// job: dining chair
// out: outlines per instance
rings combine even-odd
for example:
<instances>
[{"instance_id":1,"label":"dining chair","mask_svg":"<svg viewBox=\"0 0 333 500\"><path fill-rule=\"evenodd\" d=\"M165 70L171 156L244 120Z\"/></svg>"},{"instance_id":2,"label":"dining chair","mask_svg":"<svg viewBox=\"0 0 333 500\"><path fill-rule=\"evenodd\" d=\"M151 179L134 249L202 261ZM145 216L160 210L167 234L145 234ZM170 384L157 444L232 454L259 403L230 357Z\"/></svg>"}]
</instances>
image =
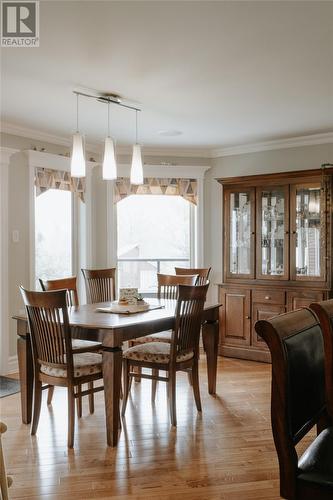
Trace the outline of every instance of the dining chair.
<instances>
[{"instance_id":1,"label":"dining chair","mask_svg":"<svg viewBox=\"0 0 333 500\"><path fill-rule=\"evenodd\" d=\"M197 275L197 280L196 284L199 285L206 284L206 282L209 278L211 267L205 268L187 268L175 267L175 271L176 275Z\"/></svg>"},{"instance_id":2,"label":"dining chair","mask_svg":"<svg viewBox=\"0 0 333 500\"><path fill-rule=\"evenodd\" d=\"M101 386L82 391L82 384L102 379L102 355L95 352L78 352L73 350L66 297L66 290L39 292L28 291L21 286L20 289L26 308L31 340L34 371L33 417L31 427L31 435L36 434L39 420L42 396L42 390L52 386L67 387L68 407L68 447L72 449L74 440L75 410L75 399L103 390Z\"/></svg>"},{"instance_id":3,"label":"dining chair","mask_svg":"<svg viewBox=\"0 0 333 500\"><path fill-rule=\"evenodd\" d=\"M333 429L327 410L325 399L325 371L323 338L319 322L314 313L308 309L299 309L270 319L257 321L254 329L266 342L271 353L272 363L271 412L271 421L274 440L279 462L280 476L280 493L282 497L291 500L327 500L333 498ZM317 424L317 436L299 459L295 445Z\"/></svg>"},{"instance_id":4,"label":"dining chair","mask_svg":"<svg viewBox=\"0 0 333 500\"><path fill-rule=\"evenodd\" d=\"M11 476L7 475L6 471L6 467L4 454L2 444L2 436L7 430L7 425L0 421L0 500L9 500L9 495L8 488L12 485L13 481Z\"/></svg>"},{"instance_id":5,"label":"dining chair","mask_svg":"<svg viewBox=\"0 0 333 500\"><path fill-rule=\"evenodd\" d=\"M175 300L178 298L179 285L195 285L197 281L198 275L169 275L165 274L157 273L157 298L160 300L168 299ZM131 341L135 344L145 343L150 342L171 342L172 331L164 331L160 332L135 339L135 341Z\"/></svg>"},{"instance_id":6,"label":"dining chair","mask_svg":"<svg viewBox=\"0 0 333 500\"><path fill-rule=\"evenodd\" d=\"M176 427L176 375L178 371L192 372L193 392L197 410L201 412L198 366L199 340L203 310L207 292L208 284L200 286L179 285L177 303L175 314L175 325L172 331L171 342L151 342L133 346L123 352L123 386L124 394L122 408L122 415L124 417L132 378L138 377L167 382L168 386L169 405L171 424ZM131 368L136 367L142 368L148 368L152 370L152 375L134 372ZM165 377L155 375L160 369L167 372Z\"/></svg>"},{"instance_id":7,"label":"dining chair","mask_svg":"<svg viewBox=\"0 0 333 500\"><path fill-rule=\"evenodd\" d=\"M325 366L326 388L326 400L329 412L333 417L333 299L329 300L310 304L310 309L314 311L318 318L320 323L323 335L325 352Z\"/></svg>"},{"instance_id":8,"label":"dining chair","mask_svg":"<svg viewBox=\"0 0 333 500\"><path fill-rule=\"evenodd\" d=\"M177 275L179 276L157 273L157 297L159 300L164 299L171 299L176 300L178 296L178 289L179 285L195 285L197 281L197 275ZM171 342L172 331L163 331L157 333L138 338L134 341L130 341L129 346L151 342ZM152 400L154 400L156 391L157 379L152 379ZM191 374L189 373L188 377L190 385L192 383ZM158 376L158 369L152 373L156 377ZM136 383L141 381L140 377L136 377L135 379ZM140 374L140 369L138 366L137 370Z\"/></svg>"},{"instance_id":9,"label":"dining chair","mask_svg":"<svg viewBox=\"0 0 333 500\"><path fill-rule=\"evenodd\" d=\"M78 306L79 304L77 289L77 280L76 276L49 280L39 279L40 284L43 291L66 290L66 301L68 306ZM79 339L72 339L72 349L76 352L98 352L102 347L101 343ZM48 392L47 405L51 404L55 387L49 386ZM79 419L82 415L82 399L80 396L77 400L77 412ZM94 409L94 395L92 391L89 397L89 405L90 413L93 413ZM93 389L93 382L89 382L89 389Z\"/></svg>"},{"instance_id":10,"label":"dining chair","mask_svg":"<svg viewBox=\"0 0 333 500\"><path fill-rule=\"evenodd\" d=\"M92 303L109 302L114 301L116 297L115 286L115 282L116 268L111 268L107 269L81 269L83 274L85 283L86 291L87 303L92 304Z\"/></svg>"}]
</instances>

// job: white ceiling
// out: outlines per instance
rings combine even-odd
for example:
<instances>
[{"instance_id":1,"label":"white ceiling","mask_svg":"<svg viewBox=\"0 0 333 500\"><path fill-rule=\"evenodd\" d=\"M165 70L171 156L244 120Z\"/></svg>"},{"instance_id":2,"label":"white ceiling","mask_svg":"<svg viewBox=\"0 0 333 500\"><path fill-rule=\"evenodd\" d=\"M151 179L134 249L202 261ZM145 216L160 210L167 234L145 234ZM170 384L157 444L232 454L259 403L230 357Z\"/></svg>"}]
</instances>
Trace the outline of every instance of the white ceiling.
<instances>
[{"instance_id":1,"label":"white ceiling","mask_svg":"<svg viewBox=\"0 0 333 500\"><path fill-rule=\"evenodd\" d=\"M75 127L75 99L71 90L78 86L116 92L140 105L143 110L139 121L140 141L147 146L206 149L333 131L333 1L259 1L231 2L189 1L123 2L105 1L40 1L40 48L2 48L2 119L6 122L62 136L69 136ZM88 142L102 141L106 128L106 105L86 99L80 105L80 127L85 134ZM112 133L121 145L132 143L134 139L134 113L111 106ZM177 130L183 133L174 137L160 136L159 130Z\"/></svg>"}]
</instances>

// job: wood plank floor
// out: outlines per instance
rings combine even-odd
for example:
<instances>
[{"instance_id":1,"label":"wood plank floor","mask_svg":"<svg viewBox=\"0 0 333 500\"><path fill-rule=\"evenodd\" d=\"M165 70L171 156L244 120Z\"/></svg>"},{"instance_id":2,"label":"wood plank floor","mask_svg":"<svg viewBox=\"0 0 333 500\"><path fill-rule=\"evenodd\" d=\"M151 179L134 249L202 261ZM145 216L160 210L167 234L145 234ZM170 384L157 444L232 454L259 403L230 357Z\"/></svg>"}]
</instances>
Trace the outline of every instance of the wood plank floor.
<instances>
[{"instance_id":1,"label":"wood plank floor","mask_svg":"<svg viewBox=\"0 0 333 500\"><path fill-rule=\"evenodd\" d=\"M106 448L103 393L95 395L96 406L94 415L88 415L88 401L84 401L82 419L77 423L74 450L68 450L66 446L67 407L65 390L56 388L52 407L46 407L45 393L37 436L31 438L28 427L20 421L19 393L1 400L1 419L8 425L8 431L3 437L8 473L13 476L14 483L10 490L12 499L85 499L89 498L188 500L234 499L279 499L278 467L270 425L270 365L219 357L217 397L208 396L204 357L202 356L200 373L203 414L197 414L186 374L179 374L177 388L177 429L170 429L167 407L165 384L159 382L155 407L150 403L150 381L146 380L133 384L131 397L128 404L125 423L117 449Z\"/></svg>"}]
</instances>

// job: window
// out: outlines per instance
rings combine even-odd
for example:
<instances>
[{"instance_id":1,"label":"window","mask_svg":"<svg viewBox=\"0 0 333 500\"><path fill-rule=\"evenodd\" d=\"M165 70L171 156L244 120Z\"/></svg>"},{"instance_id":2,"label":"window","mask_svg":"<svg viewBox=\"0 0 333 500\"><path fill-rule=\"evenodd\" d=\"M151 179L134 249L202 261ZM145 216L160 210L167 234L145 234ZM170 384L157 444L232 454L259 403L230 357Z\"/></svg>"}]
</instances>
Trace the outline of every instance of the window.
<instances>
[{"instance_id":1,"label":"window","mask_svg":"<svg viewBox=\"0 0 333 500\"><path fill-rule=\"evenodd\" d=\"M132 195L117 203L118 259L118 281L119 287L136 287L143 292L156 292L156 272L174 274L174 266L190 267L193 232L195 212L196 207L180 196L148 195Z\"/></svg>"},{"instance_id":2,"label":"window","mask_svg":"<svg viewBox=\"0 0 333 500\"><path fill-rule=\"evenodd\" d=\"M72 246L72 193L64 190L49 189L35 198L35 276L37 285L39 278L44 279L60 278L72 275L72 265L73 255Z\"/></svg>"}]
</instances>

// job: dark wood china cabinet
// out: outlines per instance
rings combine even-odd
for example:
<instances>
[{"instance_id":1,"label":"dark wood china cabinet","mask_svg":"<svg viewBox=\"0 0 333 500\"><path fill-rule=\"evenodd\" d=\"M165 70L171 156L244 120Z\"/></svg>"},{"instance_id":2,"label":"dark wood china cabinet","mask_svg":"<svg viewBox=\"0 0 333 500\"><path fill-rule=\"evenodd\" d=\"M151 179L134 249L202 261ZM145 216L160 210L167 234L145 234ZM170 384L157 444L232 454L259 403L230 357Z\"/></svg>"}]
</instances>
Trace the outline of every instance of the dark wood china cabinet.
<instances>
[{"instance_id":1,"label":"dark wood china cabinet","mask_svg":"<svg viewBox=\"0 0 333 500\"><path fill-rule=\"evenodd\" d=\"M216 179L223 185L224 243L224 282L219 285L219 295L223 306L220 310L221 318L220 353L227 356L263 361L270 361L270 355L265 343L257 335L254 329L255 322L260 319L266 319L281 313L309 305L313 301L323 300L332 296L332 266L331 262L332 248L332 183L333 169L312 170L232 178Z\"/></svg>"}]
</instances>

